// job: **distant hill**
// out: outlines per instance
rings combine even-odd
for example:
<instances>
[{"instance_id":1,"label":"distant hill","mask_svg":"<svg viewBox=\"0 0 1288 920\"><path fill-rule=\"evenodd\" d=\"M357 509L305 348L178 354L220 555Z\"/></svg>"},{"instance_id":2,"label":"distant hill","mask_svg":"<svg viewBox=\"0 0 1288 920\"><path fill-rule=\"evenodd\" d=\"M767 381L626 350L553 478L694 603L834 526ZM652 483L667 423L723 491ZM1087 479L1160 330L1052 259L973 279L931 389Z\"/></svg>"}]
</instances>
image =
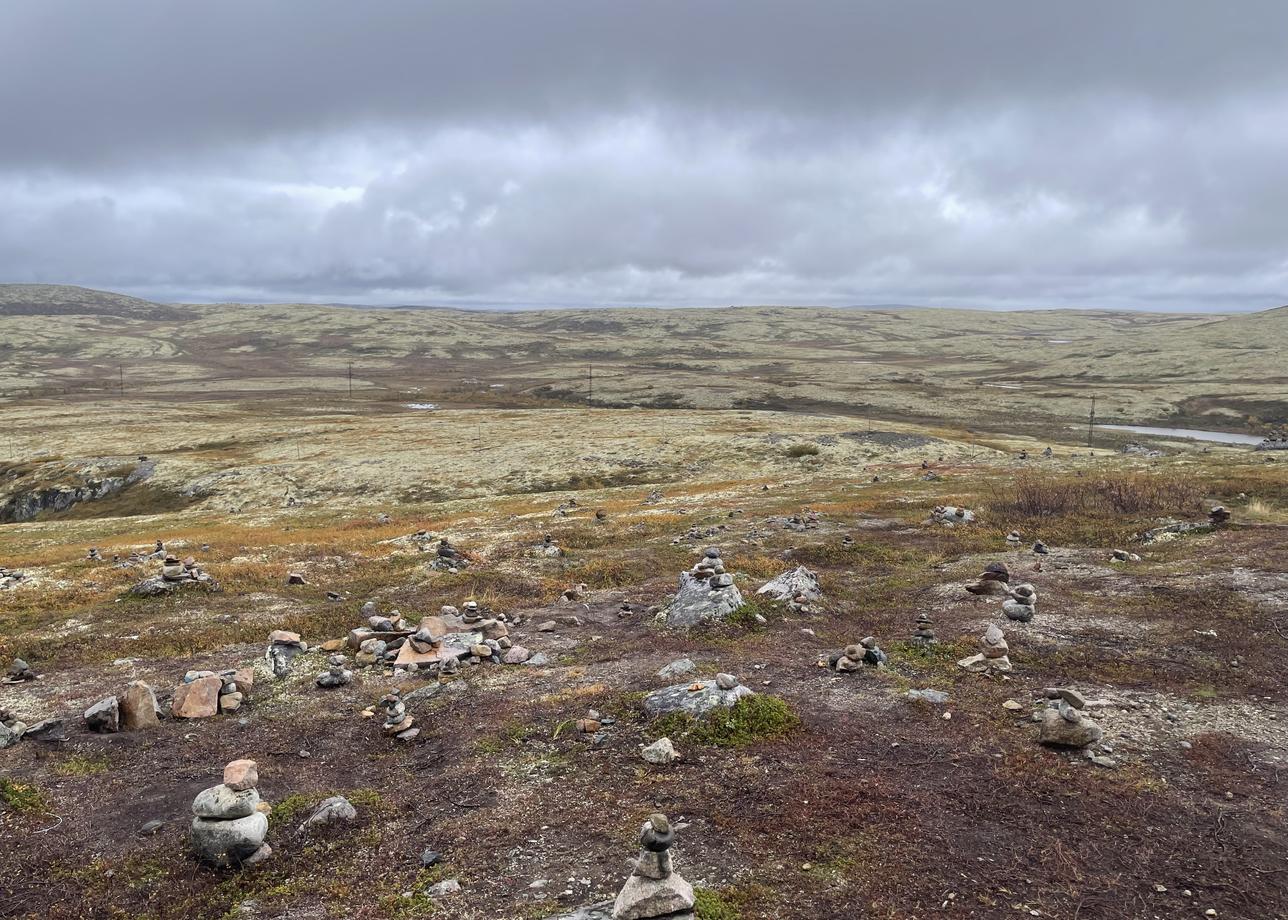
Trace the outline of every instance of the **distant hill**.
<instances>
[{"instance_id":1,"label":"distant hill","mask_svg":"<svg viewBox=\"0 0 1288 920\"><path fill-rule=\"evenodd\" d=\"M166 319L175 317L181 312L178 308L120 294L68 285L44 284L0 284L0 316L85 315L112 316L141 319Z\"/></svg>"}]
</instances>

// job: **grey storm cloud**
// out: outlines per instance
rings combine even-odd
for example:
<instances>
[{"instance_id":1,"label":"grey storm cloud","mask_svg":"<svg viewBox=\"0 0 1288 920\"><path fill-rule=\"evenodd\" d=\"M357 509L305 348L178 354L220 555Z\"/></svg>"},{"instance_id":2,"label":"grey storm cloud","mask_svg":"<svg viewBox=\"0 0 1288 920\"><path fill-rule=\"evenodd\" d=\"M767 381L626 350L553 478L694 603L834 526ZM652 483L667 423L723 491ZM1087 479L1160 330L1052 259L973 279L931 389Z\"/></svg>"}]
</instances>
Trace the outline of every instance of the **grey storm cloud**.
<instances>
[{"instance_id":1,"label":"grey storm cloud","mask_svg":"<svg viewBox=\"0 0 1288 920\"><path fill-rule=\"evenodd\" d=\"M160 298L534 305L550 304L907 303L992 307L1063 306L1168 309L1254 309L1288 301L1288 3L1245 0L1234 6L1184 0L1064 3L938 0L820 2L552 0L544 3L293 0L191 4L136 0L49 0L0 6L0 280L83 283Z\"/></svg>"}]
</instances>

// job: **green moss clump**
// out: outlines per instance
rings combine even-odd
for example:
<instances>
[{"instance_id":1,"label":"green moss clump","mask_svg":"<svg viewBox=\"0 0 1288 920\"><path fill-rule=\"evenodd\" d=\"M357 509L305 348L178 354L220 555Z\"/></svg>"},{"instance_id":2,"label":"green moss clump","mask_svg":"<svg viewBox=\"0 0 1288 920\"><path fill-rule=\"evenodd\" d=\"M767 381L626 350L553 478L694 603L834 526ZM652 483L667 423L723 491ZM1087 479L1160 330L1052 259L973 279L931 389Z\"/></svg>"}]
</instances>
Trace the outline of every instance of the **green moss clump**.
<instances>
[{"instance_id":1,"label":"green moss clump","mask_svg":"<svg viewBox=\"0 0 1288 920\"><path fill-rule=\"evenodd\" d=\"M54 772L61 776L87 776L106 772L110 767L110 762L107 758L98 756L72 755L53 766Z\"/></svg>"},{"instance_id":2,"label":"green moss clump","mask_svg":"<svg viewBox=\"0 0 1288 920\"><path fill-rule=\"evenodd\" d=\"M13 780L6 778L0 778L0 803L16 812L36 814L48 811L48 804L46 798L39 788L32 784Z\"/></svg>"},{"instance_id":3,"label":"green moss clump","mask_svg":"<svg viewBox=\"0 0 1288 920\"><path fill-rule=\"evenodd\" d=\"M687 713L672 713L659 719L653 726L656 736L685 737L700 743L726 747L743 747L782 736L799 724L799 719L786 702L774 696L759 694L739 699L732 708L721 707L703 718L695 718Z\"/></svg>"},{"instance_id":4,"label":"green moss clump","mask_svg":"<svg viewBox=\"0 0 1288 920\"><path fill-rule=\"evenodd\" d=\"M815 456L820 453L820 449L817 445L805 443L793 445L785 451L785 455L790 458L801 458L807 456Z\"/></svg>"},{"instance_id":5,"label":"green moss clump","mask_svg":"<svg viewBox=\"0 0 1288 920\"><path fill-rule=\"evenodd\" d=\"M752 629L763 628L765 624L760 623L756 618L757 613L767 620L780 619L782 611L780 604L757 597L746 601L728 615L725 622L730 625Z\"/></svg>"},{"instance_id":6,"label":"green moss clump","mask_svg":"<svg viewBox=\"0 0 1288 920\"><path fill-rule=\"evenodd\" d=\"M741 920L741 912L732 904L727 901L720 893L710 889L696 888L694 892L695 898L695 907L694 911L696 920Z\"/></svg>"}]
</instances>

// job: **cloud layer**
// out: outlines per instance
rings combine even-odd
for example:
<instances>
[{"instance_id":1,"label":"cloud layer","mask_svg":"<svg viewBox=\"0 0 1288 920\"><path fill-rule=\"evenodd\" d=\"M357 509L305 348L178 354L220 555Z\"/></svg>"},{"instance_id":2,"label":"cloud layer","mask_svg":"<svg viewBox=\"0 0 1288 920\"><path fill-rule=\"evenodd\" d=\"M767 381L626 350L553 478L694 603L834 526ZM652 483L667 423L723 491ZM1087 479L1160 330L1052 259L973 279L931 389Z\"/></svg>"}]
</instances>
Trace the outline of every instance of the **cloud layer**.
<instances>
[{"instance_id":1,"label":"cloud layer","mask_svg":"<svg viewBox=\"0 0 1288 920\"><path fill-rule=\"evenodd\" d=\"M1247 0L1235 10L1184 0L1056 6L1026 2L683 2L420 3L284 0L176 6L167 2L55 0L0 10L0 279L81 283L160 298L534 305L554 304L907 303L995 307L1064 306L1165 309L1255 309L1288 302L1288 64L1288 6Z\"/></svg>"}]
</instances>

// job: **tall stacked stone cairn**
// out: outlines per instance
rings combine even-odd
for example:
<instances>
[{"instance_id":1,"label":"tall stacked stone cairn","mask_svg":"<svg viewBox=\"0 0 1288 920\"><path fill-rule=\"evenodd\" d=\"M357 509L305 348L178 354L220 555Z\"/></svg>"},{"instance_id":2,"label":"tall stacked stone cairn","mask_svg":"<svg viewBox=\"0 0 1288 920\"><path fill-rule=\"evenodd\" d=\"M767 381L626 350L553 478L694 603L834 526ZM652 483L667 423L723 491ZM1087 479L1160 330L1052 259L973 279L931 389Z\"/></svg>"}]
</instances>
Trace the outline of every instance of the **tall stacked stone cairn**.
<instances>
[{"instance_id":1,"label":"tall stacked stone cairn","mask_svg":"<svg viewBox=\"0 0 1288 920\"><path fill-rule=\"evenodd\" d=\"M444 536L439 541L435 550L435 561L430 565L437 570L455 573L469 565L469 560Z\"/></svg>"},{"instance_id":2,"label":"tall stacked stone cairn","mask_svg":"<svg viewBox=\"0 0 1288 920\"><path fill-rule=\"evenodd\" d=\"M199 670L189 671L174 692L171 702L171 714L177 718L203 718L236 711L251 694L254 682L253 668L246 667L218 672Z\"/></svg>"},{"instance_id":3,"label":"tall stacked stone cairn","mask_svg":"<svg viewBox=\"0 0 1288 920\"><path fill-rule=\"evenodd\" d=\"M274 630L270 634L265 656L275 677L282 678L291 673L293 660L300 655L308 651L308 646L297 633L285 630Z\"/></svg>"},{"instance_id":4,"label":"tall stacked stone cairn","mask_svg":"<svg viewBox=\"0 0 1288 920\"><path fill-rule=\"evenodd\" d=\"M933 509L930 518L932 522L951 527L974 522L976 517L975 513L963 507L949 506L938 506Z\"/></svg>"},{"instance_id":5,"label":"tall stacked stone cairn","mask_svg":"<svg viewBox=\"0 0 1288 920\"><path fill-rule=\"evenodd\" d=\"M1031 621L1036 611L1037 594L1033 585L1026 583L1009 588L1007 598L1003 601L1002 608L1004 613L1009 620L1026 623Z\"/></svg>"},{"instance_id":6,"label":"tall stacked stone cairn","mask_svg":"<svg viewBox=\"0 0 1288 920\"><path fill-rule=\"evenodd\" d=\"M1044 744L1061 747L1085 748L1101 740L1103 732L1099 725L1085 715L1087 703L1079 692L1066 688L1051 688L1046 691L1049 702L1047 708L1042 711L1039 729L1039 741Z\"/></svg>"},{"instance_id":7,"label":"tall stacked stone cairn","mask_svg":"<svg viewBox=\"0 0 1288 920\"><path fill-rule=\"evenodd\" d=\"M733 582L732 576L726 572L719 548L712 546L703 551L703 555L690 571L681 574L677 593L661 615L669 627L687 628L724 620L744 603L743 597Z\"/></svg>"},{"instance_id":8,"label":"tall stacked stone cairn","mask_svg":"<svg viewBox=\"0 0 1288 920\"><path fill-rule=\"evenodd\" d=\"M415 719L407 712L406 705L399 693L391 693L381 699L379 705L384 711L384 720L381 731L387 736L406 742L412 740L420 733L420 729L414 727Z\"/></svg>"},{"instance_id":9,"label":"tall stacked stone cairn","mask_svg":"<svg viewBox=\"0 0 1288 920\"><path fill-rule=\"evenodd\" d=\"M914 632L911 641L914 645L925 646L937 644L938 640L933 628L933 622L929 615L923 611L918 614L915 623Z\"/></svg>"},{"instance_id":10,"label":"tall stacked stone cairn","mask_svg":"<svg viewBox=\"0 0 1288 920\"><path fill-rule=\"evenodd\" d=\"M674 831L666 815L655 813L643 824L640 833L641 851L633 871L616 898L611 916L615 920L650 920L654 918L670 918L674 920L691 920L695 903L695 896L691 885L674 872L670 850L674 843Z\"/></svg>"},{"instance_id":11,"label":"tall stacked stone cairn","mask_svg":"<svg viewBox=\"0 0 1288 920\"><path fill-rule=\"evenodd\" d=\"M816 574L804 566L798 566L797 568L783 573L768 582L757 591L757 595L765 595L776 601L784 602L793 612L806 613L823 598L822 591Z\"/></svg>"},{"instance_id":12,"label":"tall stacked stone cairn","mask_svg":"<svg viewBox=\"0 0 1288 920\"><path fill-rule=\"evenodd\" d=\"M1009 648L1002 630L997 625L990 625L980 641L981 653L957 661L958 666L971 671L985 673L1002 673L1012 671L1012 665L1009 659Z\"/></svg>"},{"instance_id":13,"label":"tall stacked stone cairn","mask_svg":"<svg viewBox=\"0 0 1288 920\"><path fill-rule=\"evenodd\" d=\"M184 588L200 585L208 590L218 590L218 583L199 567L194 557L188 556L181 560L167 552L164 557L161 573L137 582L130 590L131 595L147 597L162 596Z\"/></svg>"},{"instance_id":14,"label":"tall stacked stone cairn","mask_svg":"<svg viewBox=\"0 0 1288 920\"><path fill-rule=\"evenodd\" d=\"M262 802L256 788L258 779L256 762L249 760L234 760L225 767L222 783L204 790L197 795L192 804L194 818L191 827L191 839L199 860L212 867L224 869L252 865L262 861L272 854L272 848L264 842L268 828L268 804Z\"/></svg>"},{"instance_id":15,"label":"tall stacked stone cairn","mask_svg":"<svg viewBox=\"0 0 1288 920\"><path fill-rule=\"evenodd\" d=\"M1010 578L1010 572L1008 566L1003 562L992 562L987 565L975 584L967 585L966 589L969 593L982 596L993 595L1007 595Z\"/></svg>"},{"instance_id":16,"label":"tall stacked stone cairn","mask_svg":"<svg viewBox=\"0 0 1288 920\"><path fill-rule=\"evenodd\" d=\"M345 668L347 660L343 654L333 653L328 658L328 670L318 675L315 679L316 686L325 689L332 689L347 685L352 681L353 673Z\"/></svg>"}]
</instances>

